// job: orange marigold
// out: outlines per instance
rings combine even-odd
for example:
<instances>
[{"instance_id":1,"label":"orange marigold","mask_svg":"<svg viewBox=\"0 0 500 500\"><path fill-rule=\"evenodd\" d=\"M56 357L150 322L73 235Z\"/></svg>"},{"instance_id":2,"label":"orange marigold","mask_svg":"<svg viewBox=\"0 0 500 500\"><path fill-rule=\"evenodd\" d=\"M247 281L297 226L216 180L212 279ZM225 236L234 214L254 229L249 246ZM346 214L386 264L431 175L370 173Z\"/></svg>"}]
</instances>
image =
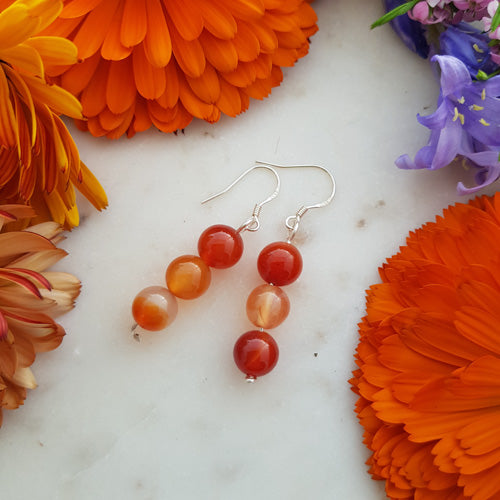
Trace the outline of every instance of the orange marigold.
<instances>
[{"instance_id":1,"label":"orange marigold","mask_svg":"<svg viewBox=\"0 0 500 500\"><path fill-rule=\"evenodd\" d=\"M359 326L360 338L356 356L358 366L351 383L359 398L355 410L364 429L364 442L373 453L367 462L373 478L385 480L387 495L392 499L466 499L483 500L500 498L500 350L500 192L492 197L483 196L465 204L448 207L443 216L410 234L406 245L379 270L383 283L372 286L367 293L367 313Z\"/></svg>"},{"instance_id":2,"label":"orange marigold","mask_svg":"<svg viewBox=\"0 0 500 500\"><path fill-rule=\"evenodd\" d=\"M55 349L61 343L65 330L53 319L74 307L74 301L80 292L80 282L72 275L61 272L46 272L45 270L66 255L65 251L56 247L56 243L61 239L59 225L54 222L46 222L31 227L25 231L15 231L5 232L5 224L26 218L31 219L36 215L31 207L19 205L0 205L0 427L2 423L2 409L14 409L23 404L27 390L36 388L36 381L29 367L34 363L36 353Z\"/></svg>"},{"instance_id":3,"label":"orange marigold","mask_svg":"<svg viewBox=\"0 0 500 500\"><path fill-rule=\"evenodd\" d=\"M62 0L0 0L0 198L2 202L17 203L28 203L35 207L40 220L54 220L68 228L78 225L78 212L76 207L74 185L99 209L104 208L107 203L105 192L93 175L80 160L77 148L66 127L58 115L63 114L77 118L82 118L81 106L77 99L67 91L46 81L46 71L62 65L73 64L77 59L77 50L73 43L61 37L36 35L54 20L62 9Z\"/></svg>"},{"instance_id":4,"label":"orange marigold","mask_svg":"<svg viewBox=\"0 0 500 500\"><path fill-rule=\"evenodd\" d=\"M317 31L315 13L306 0L66 0L60 17L45 31L73 40L78 48L79 64L52 73L61 85L80 98L87 121L80 121L79 126L95 135L116 138L126 133L130 136L153 125L166 133L186 127L194 117L211 122L218 121L222 113L234 117L248 108L249 98L264 99L282 80L281 66L291 66L308 52L309 37Z\"/></svg>"}]
</instances>

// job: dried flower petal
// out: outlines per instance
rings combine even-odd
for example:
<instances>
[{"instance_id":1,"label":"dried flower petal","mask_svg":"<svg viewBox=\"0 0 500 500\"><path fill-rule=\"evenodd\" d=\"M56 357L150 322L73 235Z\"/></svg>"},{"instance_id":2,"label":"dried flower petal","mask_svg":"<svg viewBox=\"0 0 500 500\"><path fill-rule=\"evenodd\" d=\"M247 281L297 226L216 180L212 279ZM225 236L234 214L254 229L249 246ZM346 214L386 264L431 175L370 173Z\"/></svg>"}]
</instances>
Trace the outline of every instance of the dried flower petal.
<instances>
[{"instance_id":1,"label":"dried flower petal","mask_svg":"<svg viewBox=\"0 0 500 500\"><path fill-rule=\"evenodd\" d=\"M0 237L0 426L2 422L2 409L13 409L21 405L26 397L26 389L36 388L36 380L30 368L35 359L36 353L54 349L60 344L65 333L62 327L53 319L74 307L74 302L80 291L80 283L72 274L44 271L67 254L53 243L60 238L61 228L54 223L43 223L26 231L1 232ZM33 217L32 209L14 205L0 205L0 219L3 223L2 231L6 230L11 222Z\"/></svg>"}]
</instances>

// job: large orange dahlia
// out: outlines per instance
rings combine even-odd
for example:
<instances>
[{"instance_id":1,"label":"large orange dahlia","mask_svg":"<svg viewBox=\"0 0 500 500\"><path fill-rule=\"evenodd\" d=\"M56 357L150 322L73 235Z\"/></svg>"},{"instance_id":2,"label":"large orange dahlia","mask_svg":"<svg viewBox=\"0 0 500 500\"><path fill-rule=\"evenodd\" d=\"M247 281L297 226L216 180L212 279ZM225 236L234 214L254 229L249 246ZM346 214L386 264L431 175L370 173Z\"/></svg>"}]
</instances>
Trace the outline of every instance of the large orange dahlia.
<instances>
[{"instance_id":1,"label":"large orange dahlia","mask_svg":"<svg viewBox=\"0 0 500 500\"><path fill-rule=\"evenodd\" d=\"M28 203L35 207L40 220L54 220L68 228L78 225L78 213L75 201L75 186L99 209L105 207L107 203L105 192L93 175L80 160L77 148L66 127L59 117L60 113L77 118L82 118L81 106L77 99L67 91L46 81L46 72L60 66L74 63L78 59L75 45L64 38L49 36L39 36L39 32L49 25L63 9L62 0L0 0L0 201L12 203Z\"/></svg>"},{"instance_id":2,"label":"large orange dahlia","mask_svg":"<svg viewBox=\"0 0 500 500\"><path fill-rule=\"evenodd\" d=\"M383 283L372 286L367 293L367 313L359 326L360 338L356 356L358 367L351 382L354 390L360 396L355 410L364 429L364 442L372 452L368 462L372 476L386 481L386 494L392 499L466 499L481 500L500 499L500 193L492 197L481 197L470 202L449 207L441 217L410 234L406 245L379 270Z\"/></svg>"},{"instance_id":3,"label":"large orange dahlia","mask_svg":"<svg viewBox=\"0 0 500 500\"><path fill-rule=\"evenodd\" d=\"M45 270L66 255L65 251L56 247L56 243L61 239L59 225L54 222L47 222L32 226L26 231L6 231L6 226L21 219L31 219L36 215L31 207L16 205L0 205L0 427L2 423L2 409L14 409L23 404L27 391L36 387L36 382L30 367L35 359L36 353L55 349L61 342L65 331L54 319L72 308L80 290L80 282L72 275L61 272L49 272Z\"/></svg>"},{"instance_id":4,"label":"large orange dahlia","mask_svg":"<svg viewBox=\"0 0 500 500\"><path fill-rule=\"evenodd\" d=\"M215 123L223 113L233 117L247 109L250 97L263 100L282 79L281 67L292 65L309 51L309 37L317 31L315 12L306 0L65 0L63 10L56 21L45 32L66 37L76 44L81 62L52 72L58 82L81 100L86 121L79 121L80 126L95 135L116 138L127 132L128 137L153 125L168 133L186 127L194 117Z\"/></svg>"}]
</instances>

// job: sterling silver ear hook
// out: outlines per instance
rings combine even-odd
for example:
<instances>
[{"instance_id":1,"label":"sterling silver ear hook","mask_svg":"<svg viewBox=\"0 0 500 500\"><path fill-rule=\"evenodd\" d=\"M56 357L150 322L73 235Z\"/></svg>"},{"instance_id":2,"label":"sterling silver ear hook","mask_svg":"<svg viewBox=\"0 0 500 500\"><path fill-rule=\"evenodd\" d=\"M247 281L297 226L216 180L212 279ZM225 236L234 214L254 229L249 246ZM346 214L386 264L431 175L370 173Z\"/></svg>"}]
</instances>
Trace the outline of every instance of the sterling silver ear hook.
<instances>
[{"instance_id":1,"label":"sterling silver ear hook","mask_svg":"<svg viewBox=\"0 0 500 500\"><path fill-rule=\"evenodd\" d=\"M306 205L302 205L295 214L288 216L285 221L286 226L289 231L287 242L290 243L293 239L298 230L301 219L309 210L324 207L331 203L335 195L336 189L336 183L334 177L330 171L324 167L317 165L277 165L265 162L256 161L256 165L264 167L265 166L272 168L282 168L286 169L295 168L316 168L326 173L330 180L331 184L331 192L327 199L318 203Z\"/></svg>"},{"instance_id":2,"label":"sterling silver ear hook","mask_svg":"<svg viewBox=\"0 0 500 500\"><path fill-rule=\"evenodd\" d=\"M235 265L241 257L244 249L244 244L240 233L244 231L256 231L260 226L259 216L262 206L274 199L279 194L280 184L280 177L272 166L256 164L244 172L226 188L220 192L205 199L202 203L208 202L226 192L253 170L263 168L272 172L276 180L276 185L273 193L254 207L251 217L237 229L226 225L218 224L209 227L203 231L199 238L197 247L198 255L190 254L181 255L169 263L165 275L166 286L150 286L144 289L137 294L132 304L132 314L136 322L133 328L134 338L139 339L138 326L144 330L157 331L164 329L175 320L178 309L178 299L187 300L195 299L205 293L210 285L212 269L226 269Z\"/></svg>"},{"instance_id":3,"label":"sterling silver ear hook","mask_svg":"<svg viewBox=\"0 0 500 500\"><path fill-rule=\"evenodd\" d=\"M201 202L203 204L208 202L226 193L251 172L259 168L263 168L272 172L276 181L275 189L273 193L254 207L252 214L237 230L238 232L247 231L255 232L260 228L260 222L259 217L263 206L277 197L279 193L281 184L280 178L273 166L259 162L256 162L256 164L245 171L240 175L229 185L221 191L208 197Z\"/></svg>"},{"instance_id":4,"label":"sterling silver ear hook","mask_svg":"<svg viewBox=\"0 0 500 500\"><path fill-rule=\"evenodd\" d=\"M233 350L233 358L238 369L244 373L248 382L254 382L257 378L270 372L277 363L279 355L279 348L277 343L271 335L265 331L279 326L287 317L290 309L290 302L286 293L282 288L296 281L301 274L303 266L302 256L297 248L291 243L299 227L300 222L305 213L311 209L324 207L331 202L335 194L335 181L333 176L326 168L315 165L296 165L288 166L271 164L263 162L256 162L256 166L266 167L275 169L282 168L317 168L327 174L331 183L331 192L327 199L318 203L302 205L296 213L286 218L286 226L289 232L287 241L276 241L263 248L257 259L257 269L264 283L253 289L247 298L246 309L248 320L254 325L254 329L242 334L236 341Z\"/></svg>"}]
</instances>

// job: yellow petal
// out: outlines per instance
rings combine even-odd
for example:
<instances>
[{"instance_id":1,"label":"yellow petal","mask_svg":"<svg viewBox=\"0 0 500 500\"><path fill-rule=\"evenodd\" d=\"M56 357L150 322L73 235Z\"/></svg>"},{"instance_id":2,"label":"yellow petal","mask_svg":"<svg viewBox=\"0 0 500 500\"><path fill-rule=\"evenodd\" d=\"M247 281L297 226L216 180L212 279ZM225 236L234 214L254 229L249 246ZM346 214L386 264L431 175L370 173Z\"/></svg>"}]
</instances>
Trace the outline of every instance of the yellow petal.
<instances>
[{"instance_id":1,"label":"yellow petal","mask_svg":"<svg viewBox=\"0 0 500 500\"><path fill-rule=\"evenodd\" d=\"M79 221L78 212L76 206L68 208L61 197L60 193L56 190L54 190L50 193L44 193L44 198L52 216L52 219L64 227L74 227L78 225Z\"/></svg>"},{"instance_id":2,"label":"yellow petal","mask_svg":"<svg viewBox=\"0 0 500 500\"><path fill-rule=\"evenodd\" d=\"M18 148L19 150L25 147L32 147L35 145L36 135L36 122L37 124L35 108L32 97L29 89L22 77L15 71L11 68L6 66L5 68L6 75L16 89L17 94L19 94L19 97L30 113L29 121L27 115L24 119L28 122L31 122L31 144L26 145L18 144ZM21 139L18 130L17 134L19 143Z\"/></svg>"},{"instance_id":3,"label":"yellow petal","mask_svg":"<svg viewBox=\"0 0 500 500\"><path fill-rule=\"evenodd\" d=\"M1 146L7 147L11 147L15 145L17 141L16 140L18 130L14 112L10 98L10 91L7 79L2 67L0 64L0 136Z\"/></svg>"},{"instance_id":4,"label":"yellow petal","mask_svg":"<svg viewBox=\"0 0 500 500\"><path fill-rule=\"evenodd\" d=\"M65 90L55 85L51 85L38 78L27 76L26 75L25 80L32 94L33 98L47 105L57 114L63 114L75 118L82 118L82 112L81 105L77 98Z\"/></svg>"},{"instance_id":5,"label":"yellow petal","mask_svg":"<svg viewBox=\"0 0 500 500\"><path fill-rule=\"evenodd\" d=\"M46 66L65 65L76 64L78 55L76 46L70 41L62 37L46 36L39 36L28 39L25 44L34 48L39 54Z\"/></svg>"},{"instance_id":6,"label":"yellow petal","mask_svg":"<svg viewBox=\"0 0 500 500\"><path fill-rule=\"evenodd\" d=\"M75 186L92 204L96 209L101 210L107 207L108 203L106 194L104 190L97 179L93 174L82 161L81 164L81 171L78 178L72 178L72 181Z\"/></svg>"},{"instance_id":7,"label":"yellow petal","mask_svg":"<svg viewBox=\"0 0 500 500\"><path fill-rule=\"evenodd\" d=\"M0 50L7 48L13 47L24 41L38 31L40 24L40 20L36 17L31 16L28 7L17 2L1 12L0 13Z\"/></svg>"},{"instance_id":8,"label":"yellow petal","mask_svg":"<svg viewBox=\"0 0 500 500\"><path fill-rule=\"evenodd\" d=\"M28 7L30 15L36 17L39 21L40 25L38 31L45 29L48 26L57 18L63 7L63 0L21 0Z\"/></svg>"},{"instance_id":9,"label":"yellow petal","mask_svg":"<svg viewBox=\"0 0 500 500\"><path fill-rule=\"evenodd\" d=\"M37 51L26 43L22 43L18 45L1 51L1 59L12 66L15 69L44 79L44 66L41 58Z\"/></svg>"}]
</instances>

